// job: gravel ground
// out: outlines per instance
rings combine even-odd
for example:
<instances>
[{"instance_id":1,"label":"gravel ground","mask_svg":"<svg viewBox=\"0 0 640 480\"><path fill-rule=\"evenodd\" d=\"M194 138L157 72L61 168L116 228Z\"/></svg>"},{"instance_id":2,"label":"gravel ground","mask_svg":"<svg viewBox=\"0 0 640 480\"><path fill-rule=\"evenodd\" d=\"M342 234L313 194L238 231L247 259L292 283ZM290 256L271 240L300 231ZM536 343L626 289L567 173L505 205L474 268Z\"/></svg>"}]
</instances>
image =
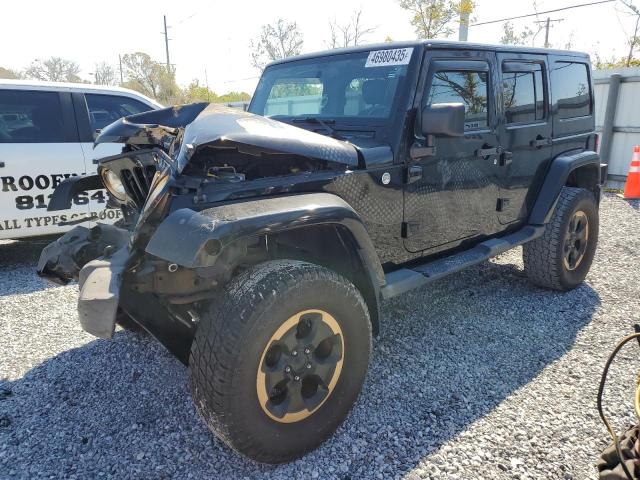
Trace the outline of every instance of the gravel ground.
<instances>
[{"instance_id":1,"label":"gravel ground","mask_svg":"<svg viewBox=\"0 0 640 480\"><path fill-rule=\"evenodd\" d=\"M151 339L120 331L112 341L97 340L79 329L75 307L77 286L51 287L34 276L34 265L42 245L25 242L5 242L0 249L0 477L141 478L385 478L491 478L587 479L596 477L594 462L609 441L596 413L595 396L603 363L615 344L640 318L639 256L640 202L630 203L608 194L602 202L601 239L596 261L585 285L564 295L532 287L523 275L520 249L383 305L383 331L374 345L373 359L363 393L345 424L322 447L294 463L274 467L258 465L239 457L212 436L197 416L187 390L187 370ZM631 398L640 362L632 345L613 368L606 402L619 430L633 423Z\"/></svg>"}]
</instances>

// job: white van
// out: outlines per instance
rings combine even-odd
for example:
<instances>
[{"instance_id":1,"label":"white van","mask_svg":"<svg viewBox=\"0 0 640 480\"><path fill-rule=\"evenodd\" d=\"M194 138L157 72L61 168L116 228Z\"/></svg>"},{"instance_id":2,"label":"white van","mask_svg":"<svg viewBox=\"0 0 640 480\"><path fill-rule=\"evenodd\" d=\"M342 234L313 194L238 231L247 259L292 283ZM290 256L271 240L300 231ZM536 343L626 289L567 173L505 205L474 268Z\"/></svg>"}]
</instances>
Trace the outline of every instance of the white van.
<instances>
[{"instance_id":1,"label":"white van","mask_svg":"<svg viewBox=\"0 0 640 480\"><path fill-rule=\"evenodd\" d=\"M0 80L0 239L12 239L60 233L72 227L58 225L88 216L112 224L121 212L115 209L105 210L107 197L105 191L84 192L75 196L72 209L61 212L46 212L49 199L55 187L63 180L71 176L97 173L95 159L119 153L122 147L117 144L101 144L94 149L93 142L97 131L121 117L163 107L153 100L129 89L84 84L7 80Z\"/></svg>"}]
</instances>

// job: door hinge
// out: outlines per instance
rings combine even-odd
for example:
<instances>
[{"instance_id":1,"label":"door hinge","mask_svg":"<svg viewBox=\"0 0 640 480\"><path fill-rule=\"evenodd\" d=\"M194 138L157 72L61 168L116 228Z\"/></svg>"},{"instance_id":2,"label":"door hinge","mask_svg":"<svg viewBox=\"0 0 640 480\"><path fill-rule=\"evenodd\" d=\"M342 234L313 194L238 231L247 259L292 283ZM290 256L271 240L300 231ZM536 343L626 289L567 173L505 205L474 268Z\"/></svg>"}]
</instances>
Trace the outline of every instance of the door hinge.
<instances>
[{"instance_id":1,"label":"door hinge","mask_svg":"<svg viewBox=\"0 0 640 480\"><path fill-rule=\"evenodd\" d=\"M498 198L497 202L496 211L501 212L505 211L508 205L510 200L507 198Z\"/></svg>"},{"instance_id":2,"label":"door hinge","mask_svg":"<svg viewBox=\"0 0 640 480\"><path fill-rule=\"evenodd\" d=\"M403 221L402 223L401 221L401 238L408 238L408 223Z\"/></svg>"}]
</instances>

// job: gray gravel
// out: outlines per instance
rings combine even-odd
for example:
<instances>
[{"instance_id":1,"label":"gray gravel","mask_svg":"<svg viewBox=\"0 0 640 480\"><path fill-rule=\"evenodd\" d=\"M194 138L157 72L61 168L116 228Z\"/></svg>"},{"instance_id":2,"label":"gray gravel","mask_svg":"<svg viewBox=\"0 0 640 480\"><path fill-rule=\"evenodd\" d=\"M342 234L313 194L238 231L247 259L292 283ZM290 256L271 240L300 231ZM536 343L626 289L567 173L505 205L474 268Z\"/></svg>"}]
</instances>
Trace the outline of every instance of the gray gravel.
<instances>
[{"instance_id":1,"label":"gray gravel","mask_svg":"<svg viewBox=\"0 0 640 480\"><path fill-rule=\"evenodd\" d=\"M213 437L196 415L187 390L187 370L151 339L120 331L112 341L97 340L80 330L75 309L77 286L51 287L34 276L34 265L41 246L26 241L0 244L0 477L139 478L405 478L487 478L594 479L596 455L610 442L596 415L595 396L603 362L615 344L640 318L640 238L640 206L607 194L602 203L601 239L596 261L586 284L565 295L532 287L523 275L520 249L383 305L383 332L375 344L370 372L361 397L346 423L320 449L291 464L274 467L257 465L236 455ZM631 346L613 370L606 402L619 430L633 423L632 398L635 375L640 369L636 347Z\"/></svg>"}]
</instances>

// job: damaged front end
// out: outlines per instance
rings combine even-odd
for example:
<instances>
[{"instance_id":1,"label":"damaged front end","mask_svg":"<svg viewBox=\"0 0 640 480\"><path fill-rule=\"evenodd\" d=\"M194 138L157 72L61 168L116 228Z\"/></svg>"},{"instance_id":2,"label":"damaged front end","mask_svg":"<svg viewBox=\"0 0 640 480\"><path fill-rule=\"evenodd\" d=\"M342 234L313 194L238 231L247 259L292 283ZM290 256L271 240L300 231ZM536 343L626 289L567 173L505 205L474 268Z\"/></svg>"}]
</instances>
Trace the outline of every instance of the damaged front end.
<instances>
[{"instance_id":1,"label":"damaged front end","mask_svg":"<svg viewBox=\"0 0 640 480\"><path fill-rule=\"evenodd\" d=\"M293 183L287 176L318 172L330 175L357 167L361 158L353 145L253 114L216 105L194 104L143 113L124 118L103 129L95 143L111 142L124 143L123 154L100 159L97 176L66 180L54 191L49 210L68 209L75 194L86 189L105 188L110 192L109 207L122 209L124 216L123 226L100 225L90 229L78 226L44 249L38 265L38 274L59 284L78 279L80 289L78 309L83 329L99 337L110 338L114 332L117 316L124 312L151 333L184 363L188 363L189 349L198 319L199 303L212 300L218 286L226 282L241 262L257 262L265 252L260 238L238 240L224 228L220 238L207 234L201 243L191 241L202 231L235 221L215 212L216 204L248 200L252 197L283 192ZM159 246L164 244L162 231L168 231L172 241L183 234L169 255ZM270 178L279 180L254 187L249 185ZM199 255L207 258L205 262L195 263L191 260ZM210 214L199 215L206 208Z\"/></svg>"}]
</instances>

